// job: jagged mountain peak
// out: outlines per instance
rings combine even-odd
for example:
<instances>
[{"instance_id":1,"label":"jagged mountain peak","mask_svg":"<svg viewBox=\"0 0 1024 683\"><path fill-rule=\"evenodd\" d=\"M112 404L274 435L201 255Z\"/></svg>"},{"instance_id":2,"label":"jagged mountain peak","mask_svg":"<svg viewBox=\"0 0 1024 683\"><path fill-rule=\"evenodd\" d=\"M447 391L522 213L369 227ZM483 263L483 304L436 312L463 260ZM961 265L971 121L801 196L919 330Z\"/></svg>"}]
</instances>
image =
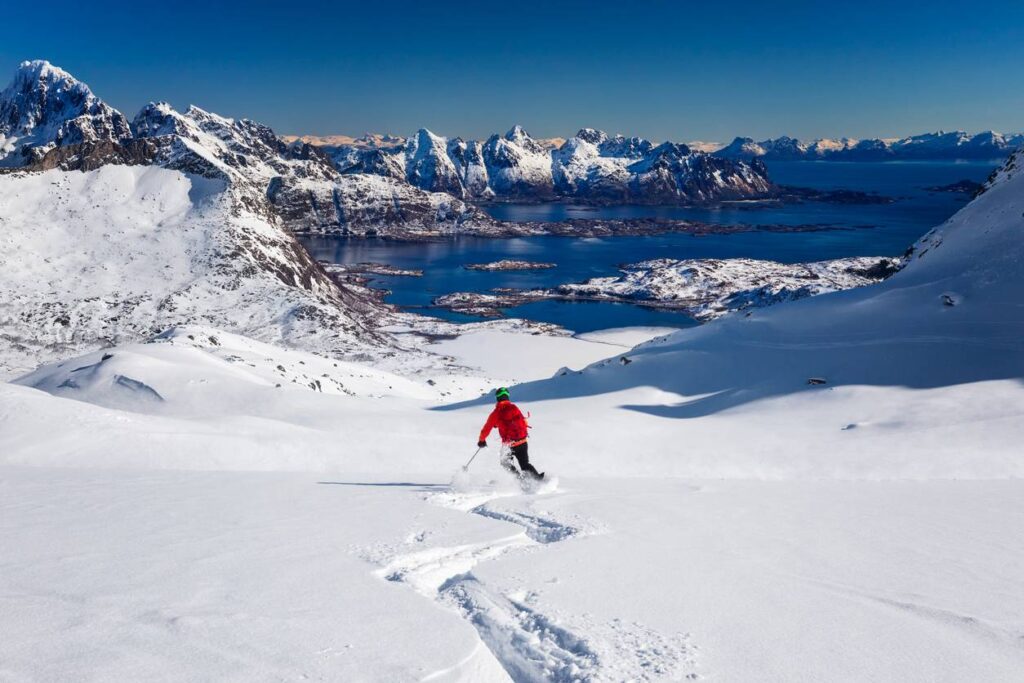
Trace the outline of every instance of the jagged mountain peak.
<instances>
[{"instance_id":1,"label":"jagged mountain peak","mask_svg":"<svg viewBox=\"0 0 1024 683\"><path fill-rule=\"evenodd\" d=\"M523 126L516 124L504 134L505 139L512 141L518 141L525 138L531 138Z\"/></svg>"},{"instance_id":2,"label":"jagged mountain peak","mask_svg":"<svg viewBox=\"0 0 1024 683\"><path fill-rule=\"evenodd\" d=\"M408 139L409 142L414 142L417 146L432 145L444 146L447 142L447 140L441 136L439 136L428 129L424 127L417 130L416 135Z\"/></svg>"},{"instance_id":3,"label":"jagged mountain peak","mask_svg":"<svg viewBox=\"0 0 1024 683\"><path fill-rule=\"evenodd\" d=\"M405 148L405 171L408 182L422 189L439 192L446 192L461 198L465 193L457 170L449 154L449 148L447 140L425 128L420 128L414 136L408 139Z\"/></svg>"},{"instance_id":4,"label":"jagged mountain peak","mask_svg":"<svg viewBox=\"0 0 1024 683\"><path fill-rule=\"evenodd\" d=\"M176 111L168 102L149 102L141 109L132 121L131 128L134 135L138 137L153 137L171 134L186 134L187 130L183 115Z\"/></svg>"},{"instance_id":5,"label":"jagged mountain peak","mask_svg":"<svg viewBox=\"0 0 1024 683\"><path fill-rule=\"evenodd\" d=\"M620 134L616 134L615 136L607 139L599 145L602 156L620 157L632 159L637 159L651 152L654 147L652 143L646 139L635 136L627 138Z\"/></svg>"},{"instance_id":6,"label":"jagged mountain peak","mask_svg":"<svg viewBox=\"0 0 1024 683\"><path fill-rule=\"evenodd\" d=\"M609 139L608 136L604 131L592 128L582 128L577 132L575 137L579 139L595 145L599 145Z\"/></svg>"},{"instance_id":7,"label":"jagged mountain peak","mask_svg":"<svg viewBox=\"0 0 1024 683\"><path fill-rule=\"evenodd\" d=\"M119 141L132 137L127 118L95 96L86 84L74 78L70 73L44 60L22 62L16 71L10 85L0 92L0 166L23 166L31 163L56 146L86 142Z\"/></svg>"},{"instance_id":8,"label":"jagged mountain peak","mask_svg":"<svg viewBox=\"0 0 1024 683\"><path fill-rule=\"evenodd\" d=\"M15 72L14 85L21 87L27 86L31 87L38 83L62 83L91 92L86 84L74 78L70 73L46 60L27 60L20 63Z\"/></svg>"}]
</instances>

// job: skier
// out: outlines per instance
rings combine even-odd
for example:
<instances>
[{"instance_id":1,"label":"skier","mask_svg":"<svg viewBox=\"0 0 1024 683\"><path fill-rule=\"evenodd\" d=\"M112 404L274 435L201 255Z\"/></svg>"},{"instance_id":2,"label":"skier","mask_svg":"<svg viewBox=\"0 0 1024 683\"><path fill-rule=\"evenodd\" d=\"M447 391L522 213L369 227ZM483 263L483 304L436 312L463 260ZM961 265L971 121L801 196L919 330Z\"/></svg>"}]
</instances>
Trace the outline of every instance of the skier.
<instances>
[{"instance_id":1,"label":"skier","mask_svg":"<svg viewBox=\"0 0 1024 683\"><path fill-rule=\"evenodd\" d=\"M509 389L502 387L495 391L496 405L487 420L479 436L478 447L483 448L487 446L486 440L492 429L497 427L502 443L508 445L519 464L520 470L524 473L528 473L536 480L543 479L544 473L538 472L534 466L530 464L528 456L527 431L529 427L525 418L519 408L510 401Z\"/></svg>"}]
</instances>

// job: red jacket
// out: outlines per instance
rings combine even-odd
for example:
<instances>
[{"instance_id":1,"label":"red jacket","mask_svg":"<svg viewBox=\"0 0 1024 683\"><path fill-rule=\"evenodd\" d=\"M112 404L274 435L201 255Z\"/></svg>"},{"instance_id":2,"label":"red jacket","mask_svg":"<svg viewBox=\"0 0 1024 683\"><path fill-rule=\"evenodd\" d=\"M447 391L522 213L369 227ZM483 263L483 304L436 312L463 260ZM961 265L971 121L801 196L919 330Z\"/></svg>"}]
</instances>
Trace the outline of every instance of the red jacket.
<instances>
[{"instance_id":1,"label":"red jacket","mask_svg":"<svg viewBox=\"0 0 1024 683\"><path fill-rule=\"evenodd\" d=\"M515 445L526 440L528 427L527 421L518 407L510 401L504 400L497 403L480 433L479 441L485 441L493 428L497 427L502 442Z\"/></svg>"}]
</instances>

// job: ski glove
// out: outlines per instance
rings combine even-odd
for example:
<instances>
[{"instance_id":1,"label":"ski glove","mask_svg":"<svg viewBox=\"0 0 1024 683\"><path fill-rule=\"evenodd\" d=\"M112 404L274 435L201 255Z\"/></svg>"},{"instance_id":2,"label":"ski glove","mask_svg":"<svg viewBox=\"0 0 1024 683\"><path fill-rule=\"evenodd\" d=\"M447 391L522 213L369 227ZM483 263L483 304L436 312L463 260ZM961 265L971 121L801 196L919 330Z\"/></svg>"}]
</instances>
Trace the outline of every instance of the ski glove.
<instances>
[{"instance_id":1,"label":"ski glove","mask_svg":"<svg viewBox=\"0 0 1024 683\"><path fill-rule=\"evenodd\" d=\"M487 445L486 441L482 440L477 443L478 448L483 448L487 446Z\"/></svg>"}]
</instances>

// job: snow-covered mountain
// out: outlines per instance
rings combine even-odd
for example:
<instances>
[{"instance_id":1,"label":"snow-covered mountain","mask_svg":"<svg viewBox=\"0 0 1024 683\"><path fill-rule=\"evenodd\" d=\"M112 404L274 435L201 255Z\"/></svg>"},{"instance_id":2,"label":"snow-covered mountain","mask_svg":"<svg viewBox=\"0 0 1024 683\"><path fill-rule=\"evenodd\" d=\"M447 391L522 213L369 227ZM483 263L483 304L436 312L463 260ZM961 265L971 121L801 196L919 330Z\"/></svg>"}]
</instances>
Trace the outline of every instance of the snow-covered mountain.
<instances>
[{"instance_id":1,"label":"snow-covered mountain","mask_svg":"<svg viewBox=\"0 0 1024 683\"><path fill-rule=\"evenodd\" d=\"M448 141L423 128L402 145L389 148L345 145L328 150L342 173L370 173L404 180L424 190L447 192L459 198L544 199L569 198L581 201L620 203L683 203L766 196L774 189L764 167L757 163L717 158L684 145L667 142L657 146L642 138L614 136L587 127L555 148L532 138L521 126L516 126L503 135L493 135L484 142L454 138Z\"/></svg>"},{"instance_id":2,"label":"snow-covered mountain","mask_svg":"<svg viewBox=\"0 0 1024 683\"><path fill-rule=\"evenodd\" d=\"M128 139L132 135L126 118L94 95L88 87L63 70L44 61L24 61L17 70L11 84L0 93L0 166L21 166L34 162L52 147L87 142L114 142Z\"/></svg>"},{"instance_id":3,"label":"snow-covered mountain","mask_svg":"<svg viewBox=\"0 0 1024 683\"><path fill-rule=\"evenodd\" d=\"M1004 157L1024 143L1024 134L1004 134L988 131L972 135L961 131L946 132L940 131L902 138L836 139L817 139L807 143L787 136L758 142L748 137L737 137L728 145L713 153L717 157L732 159L801 160L829 160L868 161L910 159L949 160L958 159L996 159Z\"/></svg>"},{"instance_id":4,"label":"snow-covered mountain","mask_svg":"<svg viewBox=\"0 0 1024 683\"><path fill-rule=\"evenodd\" d=\"M36 170L91 170L110 163L154 165L227 182L238 200L270 220L282 220L285 227L298 231L355 234L438 234L456 232L468 224L492 226L492 219L447 193L430 193L397 178L339 173L331 159L319 147L300 141L287 144L268 127L249 120L225 118L193 106L181 114L166 103L148 103L129 125L124 116L98 99L85 84L46 62L26 62L17 69L13 84L0 95L0 148L8 150L0 165ZM429 158L420 164L421 173L427 173Z\"/></svg>"},{"instance_id":5,"label":"snow-covered mountain","mask_svg":"<svg viewBox=\"0 0 1024 683\"><path fill-rule=\"evenodd\" d=\"M341 175L319 148L303 143L286 144L268 127L248 120L231 120L192 106L182 114L165 103L148 104L130 123L65 72L42 62L23 63L3 97L5 123L16 148L0 178L0 325L3 342L0 369L5 371L101 346L145 338L175 325L206 325L276 343L337 355L390 346L393 340L374 331L373 322L387 311L363 292L335 282L292 236L294 230L360 233L382 231L435 234L454 230L477 212L446 193L428 193L403 182L377 176Z\"/></svg>"},{"instance_id":6,"label":"snow-covered mountain","mask_svg":"<svg viewBox=\"0 0 1024 683\"><path fill-rule=\"evenodd\" d=\"M267 209L280 217L288 228L296 232L359 234L435 234L455 232L468 220L487 226L491 219L446 193L426 192L394 178L360 174L341 175L319 147L299 142L285 145L269 128L247 120L235 121L192 107L181 115L165 104L150 104L133 121L133 128L138 138L151 138L161 141L157 162L163 165L206 175L220 174L250 188L250 199L255 205L269 199Z\"/></svg>"}]
</instances>

